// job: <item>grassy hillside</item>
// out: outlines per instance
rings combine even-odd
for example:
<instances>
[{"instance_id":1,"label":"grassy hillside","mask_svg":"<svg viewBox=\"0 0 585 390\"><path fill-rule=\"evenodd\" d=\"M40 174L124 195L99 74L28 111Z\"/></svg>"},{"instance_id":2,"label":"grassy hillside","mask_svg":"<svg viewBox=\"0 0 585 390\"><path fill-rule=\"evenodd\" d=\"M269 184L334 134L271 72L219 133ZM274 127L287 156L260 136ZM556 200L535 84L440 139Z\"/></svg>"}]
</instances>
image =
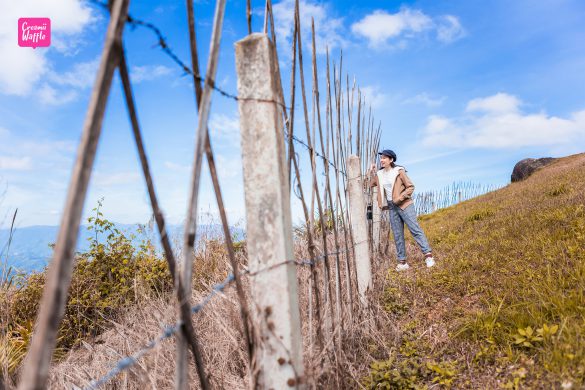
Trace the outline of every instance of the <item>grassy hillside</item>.
<instances>
[{"instance_id":1,"label":"grassy hillside","mask_svg":"<svg viewBox=\"0 0 585 390\"><path fill-rule=\"evenodd\" d=\"M521 182L420 218L437 257L437 267L426 270L419 250L411 240L407 245L412 269L400 274L394 271L393 242L389 246L390 251L373 261L374 279L369 308L354 312L354 322L348 321L339 332L343 347L341 355L329 354L325 365L312 355L308 290L310 269L300 267L298 273L306 379L315 388L354 388L421 389L425 388L512 389L584 389L585 376L585 154L563 158ZM90 380L104 375L118 359L141 349L146 340L157 338L163 324L173 323L178 316L164 263L149 245L133 248L130 239L115 231L113 225L99 214L91 223L108 238L106 245L95 241L87 253L80 255L74 273L70 299L48 388L57 389L87 386ZM215 388L247 388L248 374L237 299L232 288L193 318L201 338L203 358L212 367L210 380ZM0 329L0 366L9 389L14 385L32 326L43 282L43 274L30 276L26 287L0 289ZM175 364L174 341L160 344L129 371L113 378L108 387L124 389L173 388ZM221 241L211 240L196 253L192 302L200 302L213 284L224 279L229 271L227 253ZM307 243L298 231L294 247L296 258L308 258ZM245 251L237 251L238 261L245 265ZM196 388L196 377L191 378L191 387Z\"/></svg>"},{"instance_id":2,"label":"grassy hillside","mask_svg":"<svg viewBox=\"0 0 585 390\"><path fill-rule=\"evenodd\" d=\"M464 388L544 388L582 389L585 384L585 153L564 158L537 172L526 180L452 207L422 217L421 222L438 258L438 266L430 270L425 269L413 241L409 243L409 258L415 267L400 275L391 268L386 277L380 303L390 316L389 324L395 331L386 348L373 354L379 359L372 363L364 384L371 388L423 388L437 384L445 387Z\"/></svg>"}]
</instances>

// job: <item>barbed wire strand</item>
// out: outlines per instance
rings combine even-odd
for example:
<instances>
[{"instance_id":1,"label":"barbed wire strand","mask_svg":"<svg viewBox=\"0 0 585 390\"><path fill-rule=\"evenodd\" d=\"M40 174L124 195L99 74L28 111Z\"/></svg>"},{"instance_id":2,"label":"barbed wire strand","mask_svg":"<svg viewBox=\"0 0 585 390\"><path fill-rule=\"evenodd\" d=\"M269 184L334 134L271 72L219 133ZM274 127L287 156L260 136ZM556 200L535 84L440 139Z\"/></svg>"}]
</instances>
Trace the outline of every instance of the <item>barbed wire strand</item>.
<instances>
[{"instance_id":1,"label":"barbed wire strand","mask_svg":"<svg viewBox=\"0 0 585 390\"><path fill-rule=\"evenodd\" d=\"M181 69L184 74L193 76L197 82L205 82L205 77L195 73L175 52L168 43L161 29L152 23L134 17L128 14L127 19L127 23L134 27L139 26L151 30L156 36L158 41L157 46ZM240 97L221 88L216 86L214 80L209 80L211 88L227 98L237 101L254 101L278 104L287 110L291 109L281 102L276 100L250 97ZM292 139L325 161L333 168L345 176L345 170L339 167L304 141L293 135ZM85 0L88 2L108 11L109 9L107 4L98 0ZM285 136L288 137L287 133L285 128Z\"/></svg>"},{"instance_id":2,"label":"barbed wire strand","mask_svg":"<svg viewBox=\"0 0 585 390\"><path fill-rule=\"evenodd\" d=\"M152 23L134 17L128 14L127 19L127 23L133 27L139 26L151 30L156 36L158 41L156 46L158 46L184 73L184 75L192 75L197 82L206 82L205 77L200 74L196 73L182 60L178 56L168 43L161 29ZM281 102L276 100L251 97L241 97L227 91L219 87L215 84L215 80L207 80L207 81L212 89L216 91L225 97L237 101L254 101L272 103L279 105L288 110L291 107L288 107ZM88 2L106 10L109 10L108 4L98 0L85 0Z\"/></svg>"}]
</instances>

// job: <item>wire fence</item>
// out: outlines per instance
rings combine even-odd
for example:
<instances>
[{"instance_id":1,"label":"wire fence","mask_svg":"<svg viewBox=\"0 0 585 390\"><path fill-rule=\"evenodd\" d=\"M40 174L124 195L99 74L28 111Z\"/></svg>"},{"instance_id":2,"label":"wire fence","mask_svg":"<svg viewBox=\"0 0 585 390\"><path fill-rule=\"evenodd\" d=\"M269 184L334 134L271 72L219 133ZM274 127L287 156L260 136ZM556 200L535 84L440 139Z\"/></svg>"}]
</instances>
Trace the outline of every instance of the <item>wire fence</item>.
<instances>
[{"instance_id":1,"label":"wire fence","mask_svg":"<svg viewBox=\"0 0 585 390\"><path fill-rule=\"evenodd\" d=\"M417 215L429 214L440 209L446 208L484 194L500 189L500 185L487 185L478 183L466 182L456 182L449 186L439 190L430 191L415 193L413 198Z\"/></svg>"},{"instance_id":2,"label":"wire fence","mask_svg":"<svg viewBox=\"0 0 585 390\"><path fill-rule=\"evenodd\" d=\"M316 326L311 327L311 344L335 361L342 346L339 337L339 322L346 318L352 321L354 310L367 306L365 293L371 284L371 254L375 252L376 221L366 222L366 204L370 204L373 195L366 169L375 162L381 134L381 125L376 126L371 107L367 108L364 95L342 70L342 56L331 64L327 50L326 80L320 83L315 41L315 24L311 25L312 93L309 100L306 93L299 2L295 3L292 42L290 97L287 104L280 74L276 33L271 1L265 2L264 35L256 40L269 39L268 58L264 59L273 71L268 77L273 77L269 97L230 93L215 85L218 57L226 0L217 0L206 74L201 76L194 29L195 19L192 1L187 1L191 58L191 67L178 56L159 27L127 13L130 0L116 0L105 3L98 0L87 0L109 13L110 19L102 56L65 208L63 224L56 245L37 321L37 330L31 345L19 388L35 389L44 387L69 284L79 221L94 161L110 85L116 68L120 73L128 112L165 258L173 280L180 317L175 324L165 327L158 337L147 342L143 348L115 363L107 373L89 384L88 389L97 389L131 367L163 341L175 336L177 340L177 389L187 388L187 366L189 350L196 366L200 388L209 389L206 364L202 357L199 336L192 318L230 285L236 285L250 371L260 372L252 378L254 387L267 388L302 382L303 356L294 352L302 342L293 336L301 331L292 328L293 339L286 345L276 333L293 326L299 315L297 299L278 297L287 308L287 318L273 318L269 324L257 319L267 313L249 313L250 305L254 310L276 293L267 291L252 294L253 305L248 304L241 277L253 277L254 283L260 283L271 270L271 277L282 277L286 284L293 272L287 265L309 266L309 322L316 321ZM236 102L247 110L267 110L280 116L267 126L280 132L272 155L284 144L288 177L277 186L294 192L301 204L304 216L304 238L309 256L299 260L292 259L281 261L265 253L273 237L255 236L257 240L267 240L263 251L253 253L254 245L248 248L248 270L241 270L235 256L209 134L208 121L213 91ZM157 47L186 75L192 77L198 112L198 121L189 206L185 226L182 264L176 260L165 227L165 220L158 204L155 187L142 137L123 45L124 25L151 30L157 39ZM201 160L206 156L221 217L232 273L196 305L190 305L193 253L197 224L197 201L200 190ZM266 358L275 350L279 350L291 357L287 363L279 363L284 374L274 375ZM310 189L302 179L301 157L294 147L299 146L307 152L310 163ZM271 115L249 116L240 118L241 132L263 126L260 119ZM280 217L286 231L293 231L285 204L279 211L271 205L274 215L266 217L266 222ZM301 95L304 137L295 134L295 101ZM248 231L267 229L271 225L248 218ZM293 238L284 234L282 243L285 252L291 250ZM325 84L325 114L321 113L322 103L319 91L321 84ZM251 7L247 3L247 21L251 32ZM268 347L254 338L257 333L272 346ZM245 55L235 62L254 60L252 55ZM265 74L250 82L265 83ZM247 129L246 122L251 120L259 123ZM285 295L297 290L283 286ZM300 77L300 92L297 88L297 69ZM248 200L258 196L246 194Z\"/></svg>"}]
</instances>

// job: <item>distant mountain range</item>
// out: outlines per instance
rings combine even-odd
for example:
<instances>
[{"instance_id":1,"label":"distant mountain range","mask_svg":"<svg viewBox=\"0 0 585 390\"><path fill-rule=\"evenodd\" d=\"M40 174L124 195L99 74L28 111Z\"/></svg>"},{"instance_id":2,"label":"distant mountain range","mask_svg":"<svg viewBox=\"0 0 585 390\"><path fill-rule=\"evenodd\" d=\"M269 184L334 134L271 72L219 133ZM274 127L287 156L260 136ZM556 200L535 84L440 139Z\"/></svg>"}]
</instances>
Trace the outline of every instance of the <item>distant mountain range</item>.
<instances>
[{"instance_id":1,"label":"distant mountain range","mask_svg":"<svg viewBox=\"0 0 585 390\"><path fill-rule=\"evenodd\" d=\"M12 267L20 271L28 273L35 271L41 271L50 261L53 251L51 245L56 241L59 226L29 226L31 227L15 228L9 248L8 245L10 229L0 229L0 267ZM134 235L133 243L137 245L145 238L150 238L160 252L160 238L156 229L147 229L143 233L138 225L116 224L116 227L128 237ZM82 252L88 250L90 240L95 237L95 232L87 229L87 225L82 225L79 231L77 251ZM223 237L221 225L199 225L197 231L198 239L203 235L207 237ZM168 225L169 236L174 248L182 244L183 225ZM232 235L239 239L244 237L244 229L236 228L231 228ZM106 237L97 237L101 242Z\"/></svg>"}]
</instances>

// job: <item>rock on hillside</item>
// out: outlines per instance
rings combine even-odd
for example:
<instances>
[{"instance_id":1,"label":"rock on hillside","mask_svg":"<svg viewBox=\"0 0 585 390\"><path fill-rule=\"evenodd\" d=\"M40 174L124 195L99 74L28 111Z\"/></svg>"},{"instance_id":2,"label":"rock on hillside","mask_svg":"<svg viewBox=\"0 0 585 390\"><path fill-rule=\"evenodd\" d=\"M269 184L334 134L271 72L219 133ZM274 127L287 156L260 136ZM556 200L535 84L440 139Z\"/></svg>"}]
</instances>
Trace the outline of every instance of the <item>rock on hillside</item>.
<instances>
[{"instance_id":1,"label":"rock on hillside","mask_svg":"<svg viewBox=\"0 0 585 390\"><path fill-rule=\"evenodd\" d=\"M538 158L540 159L527 158L520 161L516 164L513 170L511 177L511 182L517 182L525 179L531 175L536 170L553 162L558 159L548 157L546 158Z\"/></svg>"}]
</instances>

